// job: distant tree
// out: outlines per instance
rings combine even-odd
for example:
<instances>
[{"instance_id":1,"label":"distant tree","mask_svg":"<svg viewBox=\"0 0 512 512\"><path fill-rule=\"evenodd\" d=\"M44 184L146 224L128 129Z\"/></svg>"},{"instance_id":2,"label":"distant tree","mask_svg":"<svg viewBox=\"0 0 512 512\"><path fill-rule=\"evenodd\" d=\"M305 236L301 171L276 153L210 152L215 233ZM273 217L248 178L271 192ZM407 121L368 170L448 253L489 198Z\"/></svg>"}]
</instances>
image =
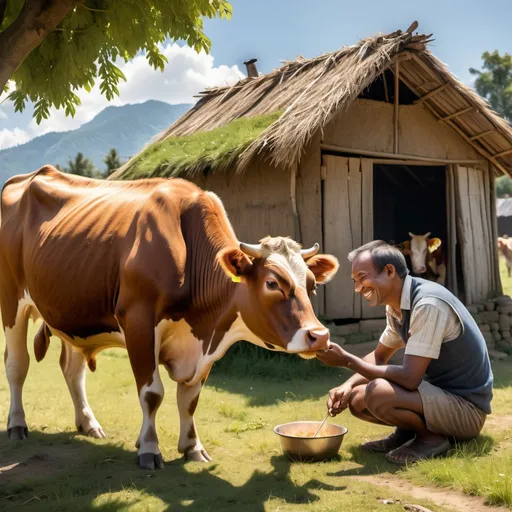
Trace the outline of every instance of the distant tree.
<instances>
[{"instance_id":1,"label":"distant tree","mask_svg":"<svg viewBox=\"0 0 512 512\"><path fill-rule=\"evenodd\" d=\"M505 53L502 57L497 50L492 53L488 52L484 52L482 56L483 61L482 68L486 71L480 71L470 67L470 73L477 76L475 83L475 88L479 94L489 102L492 108L510 122L512 122L512 55Z\"/></svg>"},{"instance_id":2,"label":"distant tree","mask_svg":"<svg viewBox=\"0 0 512 512\"><path fill-rule=\"evenodd\" d=\"M512 179L506 175L496 179L496 196L499 198L508 197L512 196Z\"/></svg>"},{"instance_id":3,"label":"distant tree","mask_svg":"<svg viewBox=\"0 0 512 512\"><path fill-rule=\"evenodd\" d=\"M94 165L89 159L85 158L83 154L79 151L73 160L69 160L67 168L64 168L63 171L68 173L86 177L95 178L101 177L101 173L96 169Z\"/></svg>"},{"instance_id":4,"label":"distant tree","mask_svg":"<svg viewBox=\"0 0 512 512\"><path fill-rule=\"evenodd\" d=\"M104 161L106 165L105 178L111 174L116 170L122 165L117 151L115 148L111 148L109 152L105 158Z\"/></svg>"},{"instance_id":5,"label":"distant tree","mask_svg":"<svg viewBox=\"0 0 512 512\"><path fill-rule=\"evenodd\" d=\"M15 89L10 95L17 111L23 111L28 98L35 104L34 116L38 124L48 117L50 107L64 108L66 115L74 115L76 106L81 103L75 91L80 89L91 90L99 76L100 91L109 100L119 94L118 83L126 79L115 62L118 58L128 62L142 51L153 68L163 70L167 61L157 46L167 40L181 40L198 52L210 50L211 42L203 32L203 18L230 18L233 9L227 0L146 0L142 2L127 0L116 2L105 0L0 0L0 94L8 90L7 84L10 79L15 83Z\"/></svg>"}]
</instances>

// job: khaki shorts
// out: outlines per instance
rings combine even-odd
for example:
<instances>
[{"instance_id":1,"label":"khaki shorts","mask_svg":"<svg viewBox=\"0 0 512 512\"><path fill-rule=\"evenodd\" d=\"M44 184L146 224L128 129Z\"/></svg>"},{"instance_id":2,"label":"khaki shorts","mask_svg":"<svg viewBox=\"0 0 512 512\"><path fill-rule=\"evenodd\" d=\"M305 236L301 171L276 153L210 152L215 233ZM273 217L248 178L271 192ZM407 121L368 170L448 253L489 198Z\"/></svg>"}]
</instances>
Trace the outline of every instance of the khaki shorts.
<instances>
[{"instance_id":1,"label":"khaki shorts","mask_svg":"<svg viewBox=\"0 0 512 512\"><path fill-rule=\"evenodd\" d=\"M470 439L476 437L481 431L486 419L486 414L470 402L461 397L448 392L423 380L418 389L422 400L426 425L431 432L453 437L462 440Z\"/></svg>"}]
</instances>

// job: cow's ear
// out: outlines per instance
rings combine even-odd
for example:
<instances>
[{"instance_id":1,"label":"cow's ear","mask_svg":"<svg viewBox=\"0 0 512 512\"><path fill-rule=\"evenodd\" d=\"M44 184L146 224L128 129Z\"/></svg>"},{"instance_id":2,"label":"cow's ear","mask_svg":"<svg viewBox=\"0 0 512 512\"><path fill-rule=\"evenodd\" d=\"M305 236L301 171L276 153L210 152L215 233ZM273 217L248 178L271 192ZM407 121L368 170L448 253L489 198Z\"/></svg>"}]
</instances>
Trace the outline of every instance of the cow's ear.
<instances>
[{"instance_id":1,"label":"cow's ear","mask_svg":"<svg viewBox=\"0 0 512 512\"><path fill-rule=\"evenodd\" d=\"M396 247L402 252L403 255L410 255L410 241L405 241L400 244Z\"/></svg>"},{"instance_id":2,"label":"cow's ear","mask_svg":"<svg viewBox=\"0 0 512 512\"><path fill-rule=\"evenodd\" d=\"M428 246L429 252L433 252L440 247L442 243L440 239L438 238L433 238L428 240Z\"/></svg>"},{"instance_id":3,"label":"cow's ear","mask_svg":"<svg viewBox=\"0 0 512 512\"><path fill-rule=\"evenodd\" d=\"M321 254L312 257L305 262L311 272L315 275L316 282L319 284L324 284L332 280L339 268L339 262L334 256Z\"/></svg>"},{"instance_id":4,"label":"cow's ear","mask_svg":"<svg viewBox=\"0 0 512 512\"><path fill-rule=\"evenodd\" d=\"M248 256L239 249L233 248L227 248L220 252L217 257L219 263L228 276L240 276L247 275L250 271L252 267L252 262Z\"/></svg>"}]
</instances>

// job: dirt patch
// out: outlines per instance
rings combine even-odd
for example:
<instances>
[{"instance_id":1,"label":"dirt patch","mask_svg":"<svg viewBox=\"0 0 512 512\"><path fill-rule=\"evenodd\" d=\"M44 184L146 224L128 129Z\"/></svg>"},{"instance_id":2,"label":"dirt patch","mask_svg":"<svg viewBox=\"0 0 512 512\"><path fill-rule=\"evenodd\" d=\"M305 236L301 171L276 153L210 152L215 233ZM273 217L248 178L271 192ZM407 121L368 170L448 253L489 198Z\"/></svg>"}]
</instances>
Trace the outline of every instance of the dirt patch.
<instances>
[{"instance_id":1,"label":"dirt patch","mask_svg":"<svg viewBox=\"0 0 512 512\"><path fill-rule=\"evenodd\" d=\"M360 475L347 477L363 482L390 488L390 496L382 496L383 499L387 498L394 499L394 492L406 494L418 500L428 499L437 505L454 512L509 512L509 508L489 506L485 505L483 499L476 497L470 497L458 492L445 489L440 489L416 486L407 481L401 480L397 477L390 475Z\"/></svg>"},{"instance_id":2,"label":"dirt patch","mask_svg":"<svg viewBox=\"0 0 512 512\"><path fill-rule=\"evenodd\" d=\"M23 460L13 460L0 466L0 482L5 483L12 483L21 482L28 478L47 477L65 468L68 463L74 459L75 455L69 449L65 452L61 452L53 447L51 452L39 450L35 453L31 454Z\"/></svg>"},{"instance_id":3,"label":"dirt patch","mask_svg":"<svg viewBox=\"0 0 512 512\"><path fill-rule=\"evenodd\" d=\"M512 415L505 415L501 416L497 415L489 415L486 420L484 428L488 428L491 430L506 430L512 427Z\"/></svg>"}]
</instances>

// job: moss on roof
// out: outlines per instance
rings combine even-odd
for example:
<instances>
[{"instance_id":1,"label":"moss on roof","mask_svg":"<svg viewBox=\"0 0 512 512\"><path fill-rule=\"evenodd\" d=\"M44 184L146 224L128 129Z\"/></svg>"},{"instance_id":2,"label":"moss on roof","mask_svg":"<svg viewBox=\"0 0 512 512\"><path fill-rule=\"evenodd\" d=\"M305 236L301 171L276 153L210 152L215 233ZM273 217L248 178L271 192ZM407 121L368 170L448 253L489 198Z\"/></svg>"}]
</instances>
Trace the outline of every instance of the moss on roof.
<instances>
[{"instance_id":1,"label":"moss on roof","mask_svg":"<svg viewBox=\"0 0 512 512\"><path fill-rule=\"evenodd\" d=\"M253 142L259 137L261 133L279 118L283 111L278 111L267 115L240 118L221 127L205 132L198 132L191 135L173 137L151 144L140 153L119 175L119 179L134 179L156 177L174 177L194 174L211 168L224 169L232 165L240 154Z\"/></svg>"}]
</instances>

